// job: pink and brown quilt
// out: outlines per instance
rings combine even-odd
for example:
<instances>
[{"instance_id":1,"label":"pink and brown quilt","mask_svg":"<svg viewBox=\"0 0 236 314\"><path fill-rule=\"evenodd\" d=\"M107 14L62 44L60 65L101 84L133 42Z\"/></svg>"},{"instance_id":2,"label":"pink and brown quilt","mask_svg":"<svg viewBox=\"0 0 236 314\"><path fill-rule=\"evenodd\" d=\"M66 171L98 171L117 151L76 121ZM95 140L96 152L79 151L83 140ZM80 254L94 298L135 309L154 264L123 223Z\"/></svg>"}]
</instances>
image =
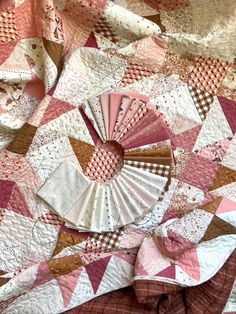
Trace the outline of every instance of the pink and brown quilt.
<instances>
[{"instance_id":1,"label":"pink and brown quilt","mask_svg":"<svg viewBox=\"0 0 236 314\"><path fill-rule=\"evenodd\" d=\"M0 313L19 314L96 313L145 314L149 313L178 314L236 314L236 45L236 4L234 0L41 0L0 0Z\"/></svg>"}]
</instances>

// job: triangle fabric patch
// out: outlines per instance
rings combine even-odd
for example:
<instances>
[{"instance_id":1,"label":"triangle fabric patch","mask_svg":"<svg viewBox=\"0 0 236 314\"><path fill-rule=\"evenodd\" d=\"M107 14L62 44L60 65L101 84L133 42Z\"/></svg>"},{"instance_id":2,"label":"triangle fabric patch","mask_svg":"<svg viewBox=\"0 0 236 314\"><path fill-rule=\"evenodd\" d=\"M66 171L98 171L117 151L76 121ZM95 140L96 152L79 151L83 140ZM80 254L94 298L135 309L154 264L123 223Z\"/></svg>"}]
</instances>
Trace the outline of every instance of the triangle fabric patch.
<instances>
[{"instance_id":1,"label":"triangle fabric patch","mask_svg":"<svg viewBox=\"0 0 236 314\"><path fill-rule=\"evenodd\" d=\"M102 280L104 274L106 270L108 264L111 258L111 256L108 256L103 259L96 261L86 265L85 266L87 272L91 283L95 294L96 294L97 291Z\"/></svg>"},{"instance_id":2,"label":"triangle fabric patch","mask_svg":"<svg viewBox=\"0 0 236 314\"><path fill-rule=\"evenodd\" d=\"M0 197L0 207L5 208L7 207L9 200L15 184L13 181L4 180L0 180L0 192L1 190Z\"/></svg>"},{"instance_id":3,"label":"triangle fabric patch","mask_svg":"<svg viewBox=\"0 0 236 314\"><path fill-rule=\"evenodd\" d=\"M57 68L58 70L59 71L61 67L61 59L63 51L63 45L47 39L44 37L42 37L42 39L43 45L49 56L50 57Z\"/></svg>"},{"instance_id":4,"label":"triangle fabric patch","mask_svg":"<svg viewBox=\"0 0 236 314\"><path fill-rule=\"evenodd\" d=\"M15 47L16 46L18 41L15 40L15 41L5 43L1 43L1 48L0 61L0 65L4 63L9 57L13 51Z\"/></svg>"},{"instance_id":5,"label":"triangle fabric patch","mask_svg":"<svg viewBox=\"0 0 236 314\"><path fill-rule=\"evenodd\" d=\"M85 44L85 48L86 47L98 48L98 46L94 32L91 32L88 39L87 40Z\"/></svg>"},{"instance_id":6,"label":"triangle fabric patch","mask_svg":"<svg viewBox=\"0 0 236 314\"><path fill-rule=\"evenodd\" d=\"M75 255L63 256L63 257L51 259L51 260L47 262L48 266L50 270L55 276L56 278L60 278L58 277L68 274L82 266L83 266L83 264L79 254L77 254Z\"/></svg>"},{"instance_id":7,"label":"triangle fabric patch","mask_svg":"<svg viewBox=\"0 0 236 314\"><path fill-rule=\"evenodd\" d=\"M175 264L173 264L171 265L155 275L156 276L164 277L174 279L176 278L176 273Z\"/></svg>"},{"instance_id":8,"label":"triangle fabric patch","mask_svg":"<svg viewBox=\"0 0 236 314\"><path fill-rule=\"evenodd\" d=\"M69 305L70 300L80 276L82 269L83 268L79 268L66 275L61 276L57 278L61 291L62 294L65 307Z\"/></svg>"},{"instance_id":9,"label":"triangle fabric patch","mask_svg":"<svg viewBox=\"0 0 236 314\"><path fill-rule=\"evenodd\" d=\"M211 240L220 236L226 235L229 234L236 234L236 228L227 222L223 220L217 216L214 216L205 233L203 237L200 242L207 241Z\"/></svg>"},{"instance_id":10,"label":"triangle fabric patch","mask_svg":"<svg viewBox=\"0 0 236 314\"><path fill-rule=\"evenodd\" d=\"M215 214L219 207L223 199L223 197L217 197L217 198L200 206L200 208L204 210L213 214Z\"/></svg>"},{"instance_id":11,"label":"triangle fabric patch","mask_svg":"<svg viewBox=\"0 0 236 314\"><path fill-rule=\"evenodd\" d=\"M93 154L95 148L93 145L85 143L85 142L69 137L69 140L75 154L78 160L83 171L85 172L85 168L86 169L89 162L90 161Z\"/></svg>"},{"instance_id":12,"label":"triangle fabric patch","mask_svg":"<svg viewBox=\"0 0 236 314\"><path fill-rule=\"evenodd\" d=\"M47 108L41 121L41 125L47 124L49 122L54 119L71 110L75 109L75 106L63 101L52 97L52 98L49 103Z\"/></svg>"},{"instance_id":13,"label":"triangle fabric patch","mask_svg":"<svg viewBox=\"0 0 236 314\"><path fill-rule=\"evenodd\" d=\"M49 281L55 279L55 278L54 274L50 271L46 262L41 262L38 267L38 271L36 277L36 279L33 285L32 289Z\"/></svg>"},{"instance_id":14,"label":"triangle fabric patch","mask_svg":"<svg viewBox=\"0 0 236 314\"><path fill-rule=\"evenodd\" d=\"M180 256L176 262L176 265L180 266L186 274L187 274L191 277L197 280L199 280L201 275L199 262L198 259L197 250L196 246L188 250L187 250Z\"/></svg>"},{"instance_id":15,"label":"triangle fabric patch","mask_svg":"<svg viewBox=\"0 0 236 314\"><path fill-rule=\"evenodd\" d=\"M232 211L236 211L236 202L226 198L224 198L220 204L220 205L215 213L220 214Z\"/></svg>"},{"instance_id":16,"label":"triangle fabric patch","mask_svg":"<svg viewBox=\"0 0 236 314\"><path fill-rule=\"evenodd\" d=\"M20 188L15 184L12 191L7 207L8 209L13 211L17 213L26 217L32 218L32 214L28 206L24 196L20 190Z\"/></svg>"},{"instance_id":17,"label":"triangle fabric patch","mask_svg":"<svg viewBox=\"0 0 236 314\"><path fill-rule=\"evenodd\" d=\"M180 256L176 262L176 265L180 266L186 274L187 274L192 278L193 278L199 281L201 272L200 271L200 267L197 253L197 249L196 246L192 248L188 250L187 250Z\"/></svg>"},{"instance_id":18,"label":"triangle fabric patch","mask_svg":"<svg viewBox=\"0 0 236 314\"><path fill-rule=\"evenodd\" d=\"M228 184L232 183L236 181L236 171L226 167L222 165L218 165L218 169L215 176L212 184L209 189L209 191L211 191L221 187Z\"/></svg>"},{"instance_id":19,"label":"triangle fabric patch","mask_svg":"<svg viewBox=\"0 0 236 314\"><path fill-rule=\"evenodd\" d=\"M142 276L148 275L148 273L142 264L137 260L135 266L135 272L136 276L140 276L144 275Z\"/></svg>"},{"instance_id":20,"label":"triangle fabric patch","mask_svg":"<svg viewBox=\"0 0 236 314\"><path fill-rule=\"evenodd\" d=\"M66 247L75 245L83 241L84 240L79 237L79 233L76 235L70 233L62 230L60 230L58 237L58 239L53 255L54 256L58 254Z\"/></svg>"},{"instance_id":21,"label":"triangle fabric patch","mask_svg":"<svg viewBox=\"0 0 236 314\"><path fill-rule=\"evenodd\" d=\"M225 116L228 122L233 133L235 133L236 131L236 102L232 100L228 99L224 97L218 97L218 99L220 103Z\"/></svg>"}]
</instances>

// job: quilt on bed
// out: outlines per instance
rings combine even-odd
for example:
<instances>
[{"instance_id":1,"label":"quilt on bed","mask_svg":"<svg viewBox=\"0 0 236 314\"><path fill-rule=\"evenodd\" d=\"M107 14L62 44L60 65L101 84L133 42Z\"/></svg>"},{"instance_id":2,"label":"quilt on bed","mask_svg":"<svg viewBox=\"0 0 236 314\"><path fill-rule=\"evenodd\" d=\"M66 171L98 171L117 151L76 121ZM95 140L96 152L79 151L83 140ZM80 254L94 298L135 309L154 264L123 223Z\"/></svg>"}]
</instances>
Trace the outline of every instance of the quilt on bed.
<instances>
[{"instance_id":1,"label":"quilt on bed","mask_svg":"<svg viewBox=\"0 0 236 314\"><path fill-rule=\"evenodd\" d=\"M147 0L143 1L119 0L1 0L0 5L0 313L9 313L112 313L235 313L236 239L236 55L236 5L234 0Z\"/></svg>"}]
</instances>

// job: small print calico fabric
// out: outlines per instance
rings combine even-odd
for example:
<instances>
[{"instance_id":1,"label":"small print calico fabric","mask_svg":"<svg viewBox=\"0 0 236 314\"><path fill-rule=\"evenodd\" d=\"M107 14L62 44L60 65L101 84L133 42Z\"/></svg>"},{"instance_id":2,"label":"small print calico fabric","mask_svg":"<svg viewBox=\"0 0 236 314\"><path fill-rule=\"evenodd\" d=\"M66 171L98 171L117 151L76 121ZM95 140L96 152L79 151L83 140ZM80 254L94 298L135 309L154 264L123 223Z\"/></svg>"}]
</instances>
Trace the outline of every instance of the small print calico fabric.
<instances>
[{"instance_id":1,"label":"small print calico fabric","mask_svg":"<svg viewBox=\"0 0 236 314\"><path fill-rule=\"evenodd\" d=\"M143 0L1 0L0 5L0 313L33 314L86 313L147 313L232 314L236 312L236 254L236 47L236 3L232 0Z\"/></svg>"}]
</instances>

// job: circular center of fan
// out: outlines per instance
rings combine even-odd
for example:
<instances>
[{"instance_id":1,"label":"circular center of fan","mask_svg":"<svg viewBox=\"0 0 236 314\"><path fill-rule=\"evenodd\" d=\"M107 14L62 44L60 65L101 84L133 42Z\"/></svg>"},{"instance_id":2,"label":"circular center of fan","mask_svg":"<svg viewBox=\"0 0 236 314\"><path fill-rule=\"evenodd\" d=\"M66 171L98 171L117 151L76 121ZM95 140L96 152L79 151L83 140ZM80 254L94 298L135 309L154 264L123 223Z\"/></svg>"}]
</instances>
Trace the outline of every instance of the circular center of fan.
<instances>
[{"instance_id":1,"label":"circular center of fan","mask_svg":"<svg viewBox=\"0 0 236 314\"><path fill-rule=\"evenodd\" d=\"M121 169L123 165L123 159L124 151L121 145L114 141L108 141L104 143L99 143L96 148L86 169L85 174L90 177L91 180L102 183L110 181L118 174Z\"/></svg>"}]
</instances>

